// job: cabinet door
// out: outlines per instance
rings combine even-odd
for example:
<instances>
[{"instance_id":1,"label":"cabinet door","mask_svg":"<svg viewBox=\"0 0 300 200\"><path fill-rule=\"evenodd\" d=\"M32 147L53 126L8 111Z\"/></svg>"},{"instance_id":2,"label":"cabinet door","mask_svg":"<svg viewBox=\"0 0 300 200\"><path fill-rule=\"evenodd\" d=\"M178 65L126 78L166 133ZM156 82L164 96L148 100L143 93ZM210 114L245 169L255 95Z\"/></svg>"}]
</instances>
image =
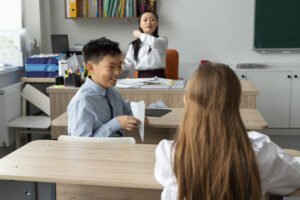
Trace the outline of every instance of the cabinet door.
<instances>
[{"instance_id":1,"label":"cabinet door","mask_svg":"<svg viewBox=\"0 0 300 200\"><path fill-rule=\"evenodd\" d=\"M246 80L247 79L246 72L247 71L235 71L236 74L240 80Z\"/></svg>"},{"instance_id":2,"label":"cabinet door","mask_svg":"<svg viewBox=\"0 0 300 200\"><path fill-rule=\"evenodd\" d=\"M290 104L292 76L291 72L275 72L251 71L247 71L247 79L253 82L256 87L257 87L259 91L259 95L257 97L257 108L267 122L270 128L288 128L290 124Z\"/></svg>"},{"instance_id":3,"label":"cabinet door","mask_svg":"<svg viewBox=\"0 0 300 200\"><path fill-rule=\"evenodd\" d=\"M36 198L35 191L35 187L34 183L30 182L16 181L7 181L1 180L0 183L0 199L7 200L35 200Z\"/></svg>"},{"instance_id":4,"label":"cabinet door","mask_svg":"<svg viewBox=\"0 0 300 200\"><path fill-rule=\"evenodd\" d=\"M294 72L292 75L292 84L291 101L291 114L290 127L293 128L300 128L300 72Z\"/></svg>"}]
</instances>

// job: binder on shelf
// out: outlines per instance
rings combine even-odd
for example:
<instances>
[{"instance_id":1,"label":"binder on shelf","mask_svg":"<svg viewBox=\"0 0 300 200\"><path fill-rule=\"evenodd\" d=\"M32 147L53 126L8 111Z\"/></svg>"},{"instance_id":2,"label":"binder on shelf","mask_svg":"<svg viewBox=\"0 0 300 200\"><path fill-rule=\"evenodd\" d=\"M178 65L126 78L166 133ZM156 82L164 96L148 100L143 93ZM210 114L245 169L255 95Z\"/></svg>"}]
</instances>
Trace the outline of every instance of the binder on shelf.
<instances>
[{"instance_id":1,"label":"binder on shelf","mask_svg":"<svg viewBox=\"0 0 300 200\"><path fill-rule=\"evenodd\" d=\"M113 12L114 5L116 1L117 0L110 0L111 4L110 2L109 15L111 17L113 17L113 14L112 16Z\"/></svg>"},{"instance_id":2,"label":"binder on shelf","mask_svg":"<svg viewBox=\"0 0 300 200\"><path fill-rule=\"evenodd\" d=\"M132 5L133 0L128 0L129 2L129 17L132 17L133 15L133 3Z\"/></svg>"},{"instance_id":3,"label":"binder on shelf","mask_svg":"<svg viewBox=\"0 0 300 200\"><path fill-rule=\"evenodd\" d=\"M77 16L77 1L75 0L70 0L70 17L72 18L76 18Z\"/></svg>"},{"instance_id":4,"label":"binder on shelf","mask_svg":"<svg viewBox=\"0 0 300 200\"><path fill-rule=\"evenodd\" d=\"M97 17L101 17L102 15L102 0L99 0L98 3L98 13Z\"/></svg>"},{"instance_id":5,"label":"binder on shelf","mask_svg":"<svg viewBox=\"0 0 300 200\"><path fill-rule=\"evenodd\" d=\"M88 5L88 17L92 17L93 16L92 12L93 0L89 0Z\"/></svg>"},{"instance_id":6,"label":"binder on shelf","mask_svg":"<svg viewBox=\"0 0 300 200\"><path fill-rule=\"evenodd\" d=\"M84 12L84 17L88 17L88 9L89 5L88 7L89 3L88 1L90 0L83 0L84 2L83 3L84 7L83 10L84 8L83 14Z\"/></svg>"},{"instance_id":7,"label":"binder on shelf","mask_svg":"<svg viewBox=\"0 0 300 200\"><path fill-rule=\"evenodd\" d=\"M121 13L121 17L124 18L126 14L125 10L126 6L126 0L123 0L122 4Z\"/></svg>"},{"instance_id":8,"label":"binder on shelf","mask_svg":"<svg viewBox=\"0 0 300 200\"><path fill-rule=\"evenodd\" d=\"M133 11L134 17L137 17L137 0L134 0L134 13Z\"/></svg>"},{"instance_id":9,"label":"binder on shelf","mask_svg":"<svg viewBox=\"0 0 300 200\"><path fill-rule=\"evenodd\" d=\"M114 0L113 10L112 13L112 17L115 17L116 16L117 8L118 0Z\"/></svg>"},{"instance_id":10,"label":"binder on shelf","mask_svg":"<svg viewBox=\"0 0 300 200\"><path fill-rule=\"evenodd\" d=\"M66 0L65 2L65 6L66 16L68 19L70 16L70 0Z\"/></svg>"}]
</instances>

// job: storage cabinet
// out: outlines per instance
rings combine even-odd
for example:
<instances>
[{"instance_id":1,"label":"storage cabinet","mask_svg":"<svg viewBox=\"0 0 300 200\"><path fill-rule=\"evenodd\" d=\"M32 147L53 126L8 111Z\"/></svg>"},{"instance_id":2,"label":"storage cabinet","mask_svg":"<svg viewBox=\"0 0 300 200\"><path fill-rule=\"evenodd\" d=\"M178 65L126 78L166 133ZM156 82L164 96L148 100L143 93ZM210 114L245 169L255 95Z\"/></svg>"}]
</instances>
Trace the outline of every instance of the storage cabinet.
<instances>
[{"instance_id":1,"label":"storage cabinet","mask_svg":"<svg viewBox=\"0 0 300 200\"><path fill-rule=\"evenodd\" d=\"M242 80L245 79L249 80L256 86L259 91L259 95L257 97L257 108L261 113L267 122L270 128L300 128L300 72L285 71L257 70L244 70L240 71L236 71L237 76Z\"/></svg>"},{"instance_id":2,"label":"storage cabinet","mask_svg":"<svg viewBox=\"0 0 300 200\"><path fill-rule=\"evenodd\" d=\"M6 200L36 200L37 198L36 194L35 187L34 183L30 182L14 181L7 181L1 180L0 183L0 195L1 199Z\"/></svg>"},{"instance_id":3,"label":"storage cabinet","mask_svg":"<svg viewBox=\"0 0 300 200\"><path fill-rule=\"evenodd\" d=\"M257 72L248 71L246 75L247 79L253 82L260 92L260 93L257 97L257 108L262 114L268 123L269 127L274 128L289 128L290 114L291 85L291 72L261 72L255 71Z\"/></svg>"},{"instance_id":4,"label":"storage cabinet","mask_svg":"<svg viewBox=\"0 0 300 200\"><path fill-rule=\"evenodd\" d=\"M293 72L292 75L291 80L292 78L292 89L291 94L292 92L291 99L291 114L290 127L293 128L300 128L300 71L298 72Z\"/></svg>"}]
</instances>

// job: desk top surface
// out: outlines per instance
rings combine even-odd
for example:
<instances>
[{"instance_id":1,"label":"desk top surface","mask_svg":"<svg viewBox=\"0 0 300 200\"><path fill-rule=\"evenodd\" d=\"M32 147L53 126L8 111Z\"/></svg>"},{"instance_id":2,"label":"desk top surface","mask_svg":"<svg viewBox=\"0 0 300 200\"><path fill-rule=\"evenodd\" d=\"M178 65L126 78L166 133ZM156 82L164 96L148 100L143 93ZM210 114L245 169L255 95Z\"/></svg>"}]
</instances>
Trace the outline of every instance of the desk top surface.
<instances>
[{"instance_id":1,"label":"desk top surface","mask_svg":"<svg viewBox=\"0 0 300 200\"><path fill-rule=\"evenodd\" d=\"M21 80L22 82L27 83L55 83L55 78L45 78L47 77L43 78L38 78L26 77L22 77Z\"/></svg>"},{"instance_id":2,"label":"desk top surface","mask_svg":"<svg viewBox=\"0 0 300 200\"><path fill-rule=\"evenodd\" d=\"M177 92L184 94L184 89L145 89L141 88L127 89L122 89L118 88L116 89L120 92L127 92L125 93L131 92L133 93L137 91L142 91L148 93L152 93L154 90L155 92L159 91L163 93L179 93ZM241 80L242 91L242 95L255 95L255 96L259 94L259 92L258 90L252 82L248 80ZM77 91L78 89L78 87L61 87L51 86L47 88L47 92L50 93L56 92L61 93L73 93Z\"/></svg>"},{"instance_id":3,"label":"desk top surface","mask_svg":"<svg viewBox=\"0 0 300 200\"><path fill-rule=\"evenodd\" d=\"M161 189L161 187L154 178L155 149L157 145L137 144L133 145L127 144L108 144L86 143L63 141L40 140L32 142L13 152L0 160L0 179L11 180L58 183L69 184L89 185L132 188L155 189Z\"/></svg>"},{"instance_id":4,"label":"desk top surface","mask_svg":"<svg viewBox=\"0 0 300 200\"><path fill-rule=\"evenodd\" d=\"M149 127L160 128L177 128L180 123L182 115L183 117L184 108L172 108L171 107L172 111L161 117L148 117L149 121ZM241 112L242 119L247 129L260 129L268 127L267 123L259 112L255 109L240 109L240 114ZM52 126L67 127L67 113L63 113L63 114L59 116L55 119L52 122Z\"/></svg>"}]
</instances>

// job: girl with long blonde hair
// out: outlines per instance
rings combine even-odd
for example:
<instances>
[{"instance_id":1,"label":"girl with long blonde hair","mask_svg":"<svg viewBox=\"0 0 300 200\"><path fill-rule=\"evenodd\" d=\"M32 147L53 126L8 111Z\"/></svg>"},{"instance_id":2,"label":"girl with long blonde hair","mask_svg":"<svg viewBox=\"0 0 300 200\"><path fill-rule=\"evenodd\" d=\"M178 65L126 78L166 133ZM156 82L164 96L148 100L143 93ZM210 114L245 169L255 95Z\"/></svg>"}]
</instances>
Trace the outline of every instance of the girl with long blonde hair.
<instances>
[{"instance_id":1,"label":"girl with long blonde hair","mask_svg":"<svg viewBox=\"0 0 300 200\"><path fill-rule=\"evenodd\" d=\"M208 63L200 66L194 73L188 84L184 99L185 105L183 118L178 132L174 141L162 140L157 148L156 153L155 177L164 188L161 199L168 200L261 200L266 192L281 194L287 194L300 187L300 164L290 156L284 154L281 149L266 136L257 132L247 132L241 118L239 109L241 93L241 85L236 75L228 66L221 64Z\"/></svg>"}]
</instances>

